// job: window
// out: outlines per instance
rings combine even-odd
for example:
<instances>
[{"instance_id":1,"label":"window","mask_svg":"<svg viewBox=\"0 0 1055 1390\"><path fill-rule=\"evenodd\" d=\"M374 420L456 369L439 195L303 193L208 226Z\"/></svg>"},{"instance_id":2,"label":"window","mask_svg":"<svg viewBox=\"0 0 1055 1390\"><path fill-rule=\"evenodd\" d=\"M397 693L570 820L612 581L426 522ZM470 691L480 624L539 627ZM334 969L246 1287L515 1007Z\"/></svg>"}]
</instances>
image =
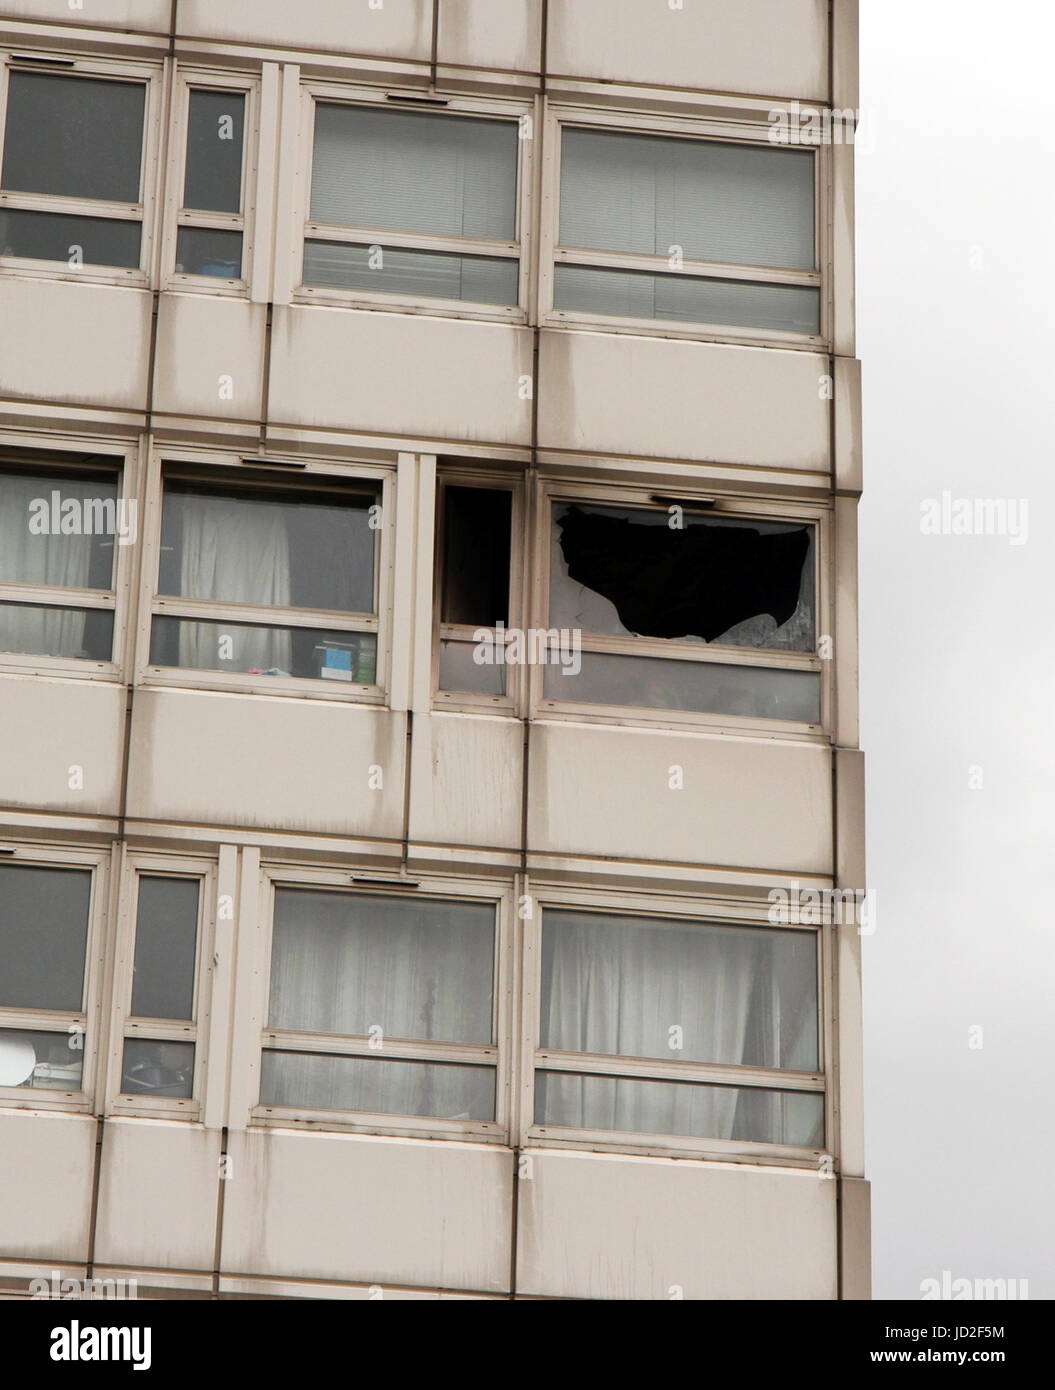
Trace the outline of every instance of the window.
<instances>
[{"instance_id":1,"label":"window","mask_svg":"<svg viewBox=\"0 0 1055 1390\"><path fill-rule=\"evenodd\" d=\"M438 580L439 626L439 690L447 692L465 692L499 698L509 694L508 667L493 659L500 646L496 642L482 643L478 640L484 630L493 635L509 623L513 554L513 493L509 488L444 482L441 486Z\"/></svg>"},{"instance_id":2,"label":"window","mask_svg":"<svg viewBox=\"0 0 1055 1390\"><path fill-rule=\"evenodd\" d=\"M196 1095L195 1077L197 1060L199 959L202 952L203 879L197 875L141 871L136 880L136 903L132 965L122 1010L120 1081L118 1088L124 1100L142 1108L164 1109L170 1101L186 1103Z\"/></svg>"},{"instance_id":3,"label":"window","mask_svg":"<svg viewBox=\"0 0 1055 1390\"><path fill-rule=\"evenodd\" d=\"M313 480L309 486L216 481L170 473L164 479L159 572L150 647L150 665L236 674L254 679L306 678L369 691L378 687L378 603L380 488L376 483Z\"/></svg>"},{"instance_id":4,"label":"window","mask_svg":"<svg viewBox=\"0 0 1055 1390\"><path fill-rule=\"evenodd\" d=\"M244 177L248 92L194 85L186 93L186 149L175 255L176 274L237 282L242 280L246 199Z\"/></svg>"},{"instance_id":5,"label":"window","mask_svg":"<svg viewBox=\"0 0 1055 1390\"><path fill-rule=\"evenodd\" d=\"M315 106L313 159L302 279L305 287L387 296L513 308L519 304L518 189L519 132L516 120L340 104L319 100Z\"/></svg>"},{"instance_id":6,"label":"window","mask_svg":"<svg viewBox=\"0 0 1055 1390\"><path fill-rule=\"evenodd\" d=\"M817 1149L824 1146L824 1092L819 1070L818 933L806 930L772 929L552 906L542 912L540 1007L534 1107L535 1132L544 1137L553 1130L595 1131Z\"/></svg>"},{"instance_id":7,"label":"window","mask_svg":"<svg viewBox=\"0 0 1055 1390\"><path fill-rule=\"evenodd\" d=\"M433 1123L478 1128L496 1120L498 1048L496 969L498 938L495 900L421 897L275 884L269 1003L261 1071L260 1106L271 1109L321 1111L337 1115L427 1117Z\"/></svg>"},{"instance_id":8,"label":"window","mask_svg":"<svg viewBox=\"0 0 1055 1390\"><path fill-rule=\"evenodd\" d=\"M62 1093L60 1099L82 1098L90 1083L88 1040L89 957L92 913L93 872L91 864L54 863L35 853L32 862L14 863L5 855L0 867L0 1096L16 1091ZM29 858L29 850L16 852Z\"/></svg>"},{"instance_id":9,"label":"window","mask_svg":"<svg viewBox=\"0 0 1055 1390\"><path fill-rule=\"evenodd\" d=\"M544 667L543 690L546 701L645 708L818 724L821 716L820 662L816 655L816 526L798 521L779 521L687 511L691 503L646 507L598 504L573 500L552 503L549 628L581 634L581 667L551 664Z\"/></svg>"},{"instance_id":10,"label":"window","mask_svg":"<svg viewBox=\"0 0 1055 1390\"><path fill-rule=\"evenodd\" d=\"M0 657L43 657L110 663L113 658L117 553L135 540L135 506L120 496L120 471L101 457L77 466L55 463L28 465L19 457L0 457Z\"/></svg>"},{"instance_id":11,"label":"window","mask_svg":"<svg viewBox=\"0 0 1055 1390\"><path fill-rule=\"evenodd\" d=\"M723 328L814 336L820 333L820 280L816 236L815 152L791 150L719 140L692 139L567 125L561 130L559 244L555 252L553 309L562 315L716 325Z\"/></svg>"},{"instance_id":12,"label":"window","mask_svg":"<svg viewBox=\"0 0 1055 1390\"><path fill-rule=\"evenodd\" d=\"M148 82L108 76L12 67L8 68L2 171L0 175L0 256L138 272L143 262L144 200L144 132L146 124Z\"/></svg>"}]
</instances>

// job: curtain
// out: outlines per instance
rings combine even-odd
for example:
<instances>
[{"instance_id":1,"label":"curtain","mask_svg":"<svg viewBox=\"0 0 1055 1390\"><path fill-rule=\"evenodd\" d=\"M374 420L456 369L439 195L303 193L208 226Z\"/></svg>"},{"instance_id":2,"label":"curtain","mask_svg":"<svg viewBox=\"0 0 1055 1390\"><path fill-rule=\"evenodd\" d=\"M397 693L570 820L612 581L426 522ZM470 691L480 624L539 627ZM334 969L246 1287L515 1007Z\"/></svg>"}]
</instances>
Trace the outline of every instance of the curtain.
<instances>
[{"instance_id":1,"label":"curtain","mask_svg":"<svg viewBox=\"0 0 1055 1390\"><path fill-rule=\"evenodd\" d=\"M56 530L61 518L53 515L52 491L59 491L63 500L95 498L107 492L107 487L97 482L50 479L44 476L0 473L0 582L75 588L88 588L93 536L80 534L34 534L30 532L31 504L35 499L47 500L51 525ZM86 613L55 608L0 606L0 649L25 654L76 657L82 655Z\"/></svg>"},{"instance_id":2,"label":"curtain","mask_svg":"<svg viewBox=\"0 0 1055 1390\"><path fill-rule=\"evenodd\" d=\"M271 606L288 606L291 600L290 561L286 521L281 509L245 499L187 493L180 496L183 530L180 594L184 597ZM233 663L241 670L290 670L293 637L289 631L207 622L183 621L180 628L179 666L214 670L222 665L219 641L226 635L233 641Z\"/></svg>"}]
</instances>

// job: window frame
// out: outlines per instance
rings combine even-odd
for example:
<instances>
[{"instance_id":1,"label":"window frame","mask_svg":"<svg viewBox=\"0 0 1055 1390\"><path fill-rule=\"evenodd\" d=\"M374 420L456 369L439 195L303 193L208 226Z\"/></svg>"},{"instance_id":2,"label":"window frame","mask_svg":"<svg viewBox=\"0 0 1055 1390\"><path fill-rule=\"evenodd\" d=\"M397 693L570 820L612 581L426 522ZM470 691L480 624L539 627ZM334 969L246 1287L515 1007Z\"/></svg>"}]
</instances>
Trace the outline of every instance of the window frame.
<instances>
[{"instance_id":1,"label":"window frame","mask_svg":"<svg viewBox=\"0 0 1055 1390\"><path fill-rule=\"evenodd\" d=\"M832 329L831 232L827 210L832 177L831 152L826 146L807 146L814 157L814 214L815 266L810 271L742 266L727 263L685 259L680 270L672 271L667 256L610 252L587 248L565 248L560 243L560 152L563 126L607 130L614 133L658 136L783 149L767 137L772 127L705 113L689 118L552 103L547 109L542 178L542 206L551 210L542 220L539 260L539 322L543 327L580 329L759 346L777 346L814 352L828 348ZM817 287L819 294L819 332L812 334L689 321L612 316L554 308L555 266L559 264L764 284Z\"/></svg>"},{"instance_id":2,"label":"window frame","mask_svg":"<svg viewBox=\"0 0 1055 1390\"><path fill-rule=\"evenodd\" d=\"M508 242L363 227L354 228L313 222L309 219L314 151L315 107L320 103L384 110L517 122L527 115L534 136L535 106L533 99L449 95L441 106L420 99L421 93L407 92L405 101L391 102L376 88L309 80L301 86L300 155L297 166L303 173L295 214L295 226L292 245L293 303L380 310L521 324L527 322L533 251L532 195L535 138L517 137L516 220L513 239ZM353 244L518 260L519 268L517 304L509 306L481 304L470 301L306 285L303 278L305 249L308 240L337 241Z\"/></svg>"},{"instance_id":3,"label":"window frame","mask_svg":"<svg viewBox=\"0 0 1055 1390\"><path fill-rule=\"evenodd\" d=\"M156 228L159 151L162 116L162 66L142 61L96 58L80 53L28 53L6 47L0 50L0 160L2 164L5 139L10 75L14 70L87 79L138 82L145 86L143 137L140 170L140 202L134 204L52 195L0 191L0 208L137 222L141 225L140 262L137 267L112 267L0 255L0 273L44 278L85 281L145 288L151 283Z\"/></svg>"},{"instance_id":4,"label":"window frame","mask_svg":"<svg viewBox=\"0 0 1055 1390\"><path fill-rule=\"evenodd\" d=\"M512 882L469 877L418 876L404 881L387 871L315 868L272 860L261 865L258 912L259 928L252 1016L261 1022L254 1030L248 1088L251 1126L307 1129L416 1138L465 1140L501 1144L507 1142L512 1118L512 1067L514 998ZM383 1049L370 1048L368 1038L274 1029L268 1023L275 889L281 887L343 891L367 896L384 895L428 903L435 900L489 903L495 909L495 943L493 988L493 1044L487 1045L385 1039ZM270 1106L259 1103L263 1051L270 1048L391 1060L454 1062L489 1066L495 1072L495 1119L491 1121L445 1119L436 1117Z\"/></svg>"},{"instance_id":5,"label":"window frame","mask_svg":"<svg viewBox=\"0 0 1055 1390\"><path fill-rule=\"evenodd\" d=\"M0 433L0 469L9 464L45 478L48 465L63 469L92 471L96 467L115 469L118 503L135 506L136 540L121 546L114 537L115 557L110 590L83 590L52 586L0 582L0 603L23 603L54 607L113 612L113 641L110 661L17 653L0 653L0 673L31 675L48 675L113 682L121 679L124 670L133 572L140 542L141 510L138 500L139 480L137 452L134 447L117 445L107 440L79 442L43 440L39 435Z\"/></svg>"},{"instance_id":6,"label":"window frame","mask_svg":"<svg viewBox=\"0 0 1055 1390\"><path fill-rule=\"evenodd\" d=\"M142 531L143 556L135 666L138 685L299 697L381 706L387 705L392 663L396 506L395 464L309 461L286 467L281 459L259 460L159 448L152 459L147 490L149 526ZM280 608L158 595L164 478L175 474L180 480L201 481L203 486L295 490L301 486L310 491L313 482L346 483L349 491L374 487L379 495L382 523L376 532L375 555L376 615L349 615L320 610ZM187 667L153 665L149 659L153 619L158 616L259 625L274 628L320 628L377 634L376 685L364 686L307 677L260 676Z\"/></svg>"},{"instance_id":7,"label":"window frame","mask_svg":"<svg viewBox=\"0 0 1055 1390\"><path fill-rule=\"evenodd\" d=\"M81 1085L78 1091L40 1088L0 1086L0 1105L4 1108L90 1112L99 1084L98 1069L108 1046L101 1035L106 1025L103 1001L107 923L110 914L111 860L110 851L48 845L5 839L0 864L44 868L90 870L91 876L81 1009L77 1010L20 1009L0 1006L0 1029L18 1029L54 1033L79 1029L83 1042Z\"/></svg>"},{"instance_id":8,"label":"window frame","mask_svg":"<svg viewBox=\"0 0 1055 1390\"><path fill-rule=\"evenodd\" d=\"M502 695L442 690L439 683L442 641L452 640L472 645L472 632L481 630L482 626L441 622L445 554L444 547L446 518L445 493L448 486L477 488L509 492L511 496L510 576L507 628L521 626L526 594L524 563L527 546L527 498L522 479L494 471L476 472L469 466L442 467L437 476L434 540L434 574L431 640L432 663L431 686L434 707L453 712L490 713L514 716L523 708L527 681L525 667L518 665L507 666L506 694Z\"/></svg>"},{"instance_id":9,"label":"window frame","mask_svg":"<svg viewBox=\"0 0 1055 1390\"><path fill-rule=\"evenodd\" d=\"M625 725L707 727L733 733L762 733L826 742L831 724L832 698L832 661L812 653L646 637L582 633L582 651L621 655L816 672L820 677L820 721L814 724L753 716L547 699L543 691L544 668L534 664L530 669L532 718ZM832 509L831 504L735 494L699 489L700 500L717 500L719 506L700 518L797 523L813 526L815 637L819 649L823 635L832 631ZM535 529L534 627L549 628L550 568L554 504L564 502L663 511L662 505L649 502L655 486L594 483L546 478L539 481L538 522ZM678 487L679 498L688 501L697 490Z\"/></svg>"},{"instance_id":10,"label":"window frame","mask_svg":"<svg viewBox=\"0 0 1055 1390\"><path fill-rule=\"evenodd\" d=\"M187 856L132 853L126 857L117 916L106 1088L106 1113L165 1119L201 1120L204 1110L211 1001L212 961L215 939L216 861ZM145 877L180 878L199 882L199 893L192 1017L191 1021L142 1018L131 1013L140 880ZM137 1038L147 1041L193 1042L195 1049L192 1097L143 1097L121 1092L125 1041Z\"/></svg>"},{"instance_id":11,"label":"window frame","mask_svg":"<svg viewBox=\"0 0 1055 1390\"><path fill-rule=\"evenodd\" d=\"M566 1149L816 1169L823 1159L839 1153L837 1094L838 1076L831 1002L835 999L834 966L836 951L830 910L826 905L819 925L775 924L768 919L768 900L759 896L619 891L540 882L533 889L534 912L524 922L522 983L523 1024L519 1092L520 1120L517 1141L523 1149ZM546 909L669 919L704 929L714 925L817 933L818 1071L796 1072L779 1069L562 1052L539 1047L543 925ZM707 1083L824 1095L825 1148L821 1149L745 1141L545 1126L534 1121L534 1079L536 1070L560 1071L578 1075Z\"/></svg>"},{"instance_id":12,"label":"window frame","mask_svg":"<svg viewBox=\"0 0 1055 1390\"><path fill-rule=\"evenodd\" d=\"M175 79L174 109L168 144L167 190L162 251L163 289L200 292L248 298L252 274L256 221L256 198L259 178L260 80L237 73L180 68ZM196 89L241 95L245 98L242 158L241 210L238 214L185 209L183 203L189 128L190 95ZM242 274L235 278L206 276L176 271L178 233L184 227L241 232L242 240Z\"/></svg>"}]
</instances>

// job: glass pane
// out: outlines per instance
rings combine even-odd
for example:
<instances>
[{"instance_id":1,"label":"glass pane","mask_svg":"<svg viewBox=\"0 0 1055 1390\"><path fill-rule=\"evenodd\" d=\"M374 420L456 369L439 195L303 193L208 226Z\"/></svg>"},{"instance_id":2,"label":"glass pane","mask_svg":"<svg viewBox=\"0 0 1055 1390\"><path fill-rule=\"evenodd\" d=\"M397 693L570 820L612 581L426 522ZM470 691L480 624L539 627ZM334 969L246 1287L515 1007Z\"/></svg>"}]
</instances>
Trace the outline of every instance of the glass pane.
<instances>
[{"instance_id":1,"label":"glass pane","mask_svg":"<svg viewBox=\"0 0 1055 1390\"><path fill-rule=\"evenodd\" d=\"M813 527L805 524L731 519L702 520L689 514L673 517L668 509L638 509L555 504L551 539L550 626L601 634L636 635L691 642L805 652L815 650Z\"/></svg>"},{"instance_id":2,"label":"glass pane","mask_svg":"<svg viewBox=\"0 0 1055 1390\"><path fill-rule=\"evenodd\" d=\"M377 634L307 628L286 628L208 620L155 617L152 626L150 661L152 665L232 672L256 676L265 675L331 680L358 685L375 686L377 679Z\"/></svg>"},{"instance_id":3,"label":"glass pane","mask_svg":"<svg viewBox=\"0 0 1055 1390\"><path fill-rule=\"evenodd\" d=\"M181 273L231 279L239 279L242 273L242 232L183 226L179 228L177 236L176 271Z\"/></svg>"},{"instance_id":4,"label":"glass pane","mask_svg":"<svg viewBox=\"0 0 1055 1390\"><path fill-rule=\"evenodd\" d=\"M475 693L498 696L505 695L507 686L506 666L497 664L477 664L474 658L475 644L458 641L442 640L440 646L439 689L445 691Z\"/></svg>"},{"instance_id":5,"label":"glass pane","mask_svg":"<svg viewBox=\"0 0 1055 1390\"><path fill-rule=\"evenodd\" d=\"M731 280L580 267L561 263L555 266L554 309L624 318L685 322L817 335L819 331L820 298L818 288L741 282Z\"/></svg>"},{"instance_id":6,"label":"glass pane","mask_svg":"<svg viewBox=\"0 0 1055 1390\"><path fill-rule=\"evenodd\" d=\"M516 122L319 103L316 107L310 221L337 225L507 240L515 238L518 126Z\"/></svg>"},{"instance_id":7,"label":"glass pane","mask_svg":"<svg viewBox=\"0 0 1055 1390\"><path fill-rule=\"evenodd\" d=\"M101 590L111 590L114 561L114 537L134 539L131 516L118 502L117 477L112 473L70 475L62 472L10 471L0 466L0 582Z\"/></svg>"},{"instance_id":8,"label":"glass pane","mask_svg":"<svg viewBox=\"0 0 1055 1390\"><path fill-rule=\"evenodd\" d=\"M519 296L519 260L473 256L308 240L305 244L303 279L305 285L510 306L516 306Z\"/></svg>"},{"instance_id":9,"label":"glass pane","mask_svg":"<svg viewBox=\"0 0 1055 1390\"><path fill-rule=\"evenodd\" d=\"M440 621L477 627L489 627L508 622L511 543L512 493L506 490L448 485L443 492L443 564Z\"/></svg>"},{"instance_id":10,"label":"glass pane","mask_svg":"<svg viewBox=\"0 0 1055 1390\"><path fill-rule=\"evenodd\" d=\"M546 664L543 675L544 697L549 700L776 719L811 724L820 723L821 678L819 673L725 664L640 657L582 651L580 671Z\"/></svg>"},{"instance_id":11,"label":"glass pane","mask_svg":"<svg viewBox=\"0 0 1055 1390\"><path fill-rule=\"evenodd\" d=\"M188 134L183 207L189 209L236 213L240 212L245 94L199 89L193 89L189 99Z\"/></svg>"},{"instance_id":12,"label":"glass pane","mask_svg":"<svg viewBox=\"0 0 1055 1390\"><path fill-rule=\"evenodd\" d=\"M193 1019L194 980L200 881L193 879L141 876L139 882L131 1013L136 1018Z\"/></svg>"},{"instance_id":13,"label":"glass pane","mask_svg":"<svg viewBox=\"0 0 1055 1390\"><path fill-rule=\"evenodd\" d=\"M114 613L110 610L88 610L65 607L9 603L0 603L0 653L104 661L112 660Z\"/></svg>"},{"instance_id":14,"label":"glass pane","mask_svg":"<svg viewBox=\"0 0 1055 1390\"><path fill-rule=\"evenodd\" d=\"M126 1038L124 1046L121 1089L127 1095L189 1098L193 1095L194 1044L189 1042L156 1041L140 1038Z\"/></svg>"},{"instance_id":15,"label":"glass pane","mask_svg":"<svg viewBox=\"0 0 1055 1390\"><path fill-rule=\"evenodd\" d=\"M22 1087L49 1090L77 1091L81 1089L83 1061L83 1035L65 1032L48 1032L2 1028L0 1032L0 1086Z\"/></svg>"},{"instance_id":16,"label":"glass pane","mask_svg":"<svg viewBox=\"0 0 1055 1390\"><path fill-rule=\"evenodd\" d=\"M269 1023L271 1027L352 1036L390 1038L488 1044L492 1043L495 906L451 901L417 900L279 887L275 895Z\"/></svg>"},{"instance_id":17,"label":"glass pane","mask_svg":"<svg viewBox=\"0 0 1055 1390\"><path fill-rule=\"evenodd\" d=\"M495 1070L489 1067L458 1064L441 1064L264 1050L262 1058L260 1105L305 1109L332 1110L464 1120L493 1120L495 1116Z\"/></svg>"},{"instance_id":18,"label":"glass pane","mask_svg":"<svg viewBox=\"0 0 1055 1390\"><path fill-rule=\"evenodd\" d=\"M679 1061L816 1071L818 1064L817 944L814 932L694 924L653 918L626 917L546 909L543 921L540 1045L551 1050Z\"/></svg>"},{"instance_id":19,"label":"glass pane","mask_svg":"<svg viewBox=\"0 0 1055 1390\"><path fill-rule=\"evenodd\" d=\"M10 76L2 182L4 190L137 204L140 200L140 179L146 86L142 83L107 81L76 76L15 71Z\"/></svg>"},{"instance_id":20,"label":"glass pane","mask_svg":"<svg viewBox=\"0 0 1055 1390\"><path fill-rule=\"evenodd\" d=\"M11 209L0 210L0 255L68 263L72 267L81 264L134 269L140 267L141 224L137 221L120 220Z\"/></svg>"},{"instance_id":21,"label":"glass pane","mask_svg":"<svg viewBox=\"0 0 1055 1390\"><path fill-rule=\"evenodd\" d=\"M560 245L669 256L678 247L685 259L780 268L814 269L814 154L808 150L787 150L764 146L565 128L561 140Z\"/></svg>"},{"instance_id":22,"label":"glass pane","mask_svg":"<svg viewBox=\"0 0 1055 1390\"><path fill-rule=\"evenodd\" d=\"M371 506L378 501L377 493L342 494L304 491L212 489L170 481L165 484L162 525L162 559L159 578L159 594L251 604L363 613L374 613L375 545L378 531L371 526Z\"/></svg>"},{"instance_id":23,"label":"glass pane","mask_svg":"<svg viewBox=\"0 0 1055 1390\"><path fill-rule=\"evenodd\" d=\"M0 1007L79 1011L82 1005L92 872L87 870L4 864L0 868Z\"/></svg>"},{"instance_id":24,"label":"glass pane","mask_svg":"<svg viewBox=\"0 0 1055 1390\"><path fill-rule=\"evenodd\" d=\"M822 1094L572 1074L541 1071L535 1077L535 1124L585 1129L773 1144L820 1149L824 1144L824 1099Z\"/></svg>"}]
</instances>

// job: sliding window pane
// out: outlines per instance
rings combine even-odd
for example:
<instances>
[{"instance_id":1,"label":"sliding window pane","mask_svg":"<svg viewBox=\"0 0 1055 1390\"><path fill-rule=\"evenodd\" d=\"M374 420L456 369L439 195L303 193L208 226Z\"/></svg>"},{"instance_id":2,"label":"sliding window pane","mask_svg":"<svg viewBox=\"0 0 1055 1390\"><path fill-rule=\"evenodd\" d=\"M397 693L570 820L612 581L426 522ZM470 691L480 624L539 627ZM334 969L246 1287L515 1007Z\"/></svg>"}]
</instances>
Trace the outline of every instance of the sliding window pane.
<instances>
[{"instance_id":1,"label":"sliding window pane","mask_svg":"<svg viewBox=\"0 0 1055 1390\"><path fill-rule=\"evenodd\" d=\"M79 609L69 607L0 602L0 653L75 659L109 662L112 658L114 614L111 610Z\"/></svg>"},{"instance_id":2,"label":"sliding window pane","mask_svg":"<svg viewBox=\"0 0 1055 1390\"><path fill-rule=\"evenodd\" d=\"M489 1121L495 1119L495 1070L490 1067L462 1064L427 1063L348 1056L265 1050L262 1059L260 1104L269 1106L427 1117L467 1121Z\"/></svg>"},{"instance_id":3,"label":"sliding window pane","mask_svg":"<svg viewBox=\"0 0 1055 1390\"><path fill-rule=\"evenodd\" d=\"M0 1007L80 1011L83 997L92 872L85 870L0 863Z\"/></svg>"},{"instance_id":4,"label":"sliding window pane","mask_svg":"<svg viewBox=\"0 0 1055 1390\"><path fill-rule=\"evenodd\" d=\"M176 271L180 273L232 279L240 279L242 271L242 232L184 226L179 228L177 236Z\"/></svg>"},{"instance_id":5,"label":"sliding window pane","mask_svg":"<svg viewBox=\"0 0 1055 1390\"><path fill-rule=\"evenodd\" d=\"M141 224L137 221L98 218L9 208L0 211L0 255L31 259L65 262L72 267L81 264L135 269L140 266Z\"/></svg>"},{"instance_id":6,"label":"sliding window pane","mask_svg":"<svg viewBox=\"0 0 1055 1390\"><path fill-rule=\"evenodd\" d=\"M131 534L119 506L116 475L13 470L0 467L0 582L106 591L112 588L115 535Z\"/></svg>"},{"instance_id":7,"label":"sliding window pane","mask_svg":"<svg viewBox=\"0 0 1055 1390\"><path fill-rule=\"evenodd\" d=\"M124 1045L121 1089L123 1094L142 1096L161 1096L179 1098L192 1097L195 1045L189 1042L158 1041L139 1038L127 1038Z\"/></svg>"},{"instance_id":8,"label":"sliding window pane","mask_svg":"<svg viewBox=\"0 0 1055 1390\"><path fill-rule=\"evenodd\" d=\"M150 660L152 665L249 674L332 680L360 685L375 685L377 678L377 634L309 628L278 627L210 620L155 617L152 626Z\"/></svg>"},{"instance_id":9,"label":"sliding window pane","mask_svg":"<svg viewBox=\"0 0 1055 1390\"><path fill-rule=\"evenodd\" d=\"M507 687L507 669L504 664L490 663L477 663L474 658L475 643L442 639L440 646L439 690L443 691L472 693L495 696L505 695Z\"/></svg>"},{"instance_id":10,"label":"sliding window pane","mask_svg":"<svg viewBox=\"0 0 1055 1390\"><path fill-rule=\"evenodd\" d=\"M49 1090L80 1091L82 1083L83 1057L83 1034L0 1028L0 1086L22 1087Z\"/></svg>"},{"instance_id":11,"label":"sliding window pane","mask_svg":"<svg viewBox=\"0 0 1055 1390\"><path fill-rule=\"evenodd\" d=\"M305 244L303 283L310 286L513 306L517 305L519 293L519 262L513 259L458 255L449 253L309 240Z\"/></svg>"},{"instance_id":12,"label":"sliding window pane","mask_svg":"<svg viewBox=\"0 0 1055 1390\"><path fill-rule=\"evenodd\" d=\"M195 969L200 889L199 879L141 876L139 882L131 1013L134 1017L186 1020L193 1019Z\"/></svg>"},{"instance_id":13,"label":"sliding window pane","mask_svg":"<svg viewBox=\"0 0 1055 1390\"><path fill-rule=\"evenodd\" d=\"M200 89L193 89L189 98L188 133L183 208L196 210L237 213L242 209L242 165L245 105L245 94Z\"/></svg>"}]
</instances>

